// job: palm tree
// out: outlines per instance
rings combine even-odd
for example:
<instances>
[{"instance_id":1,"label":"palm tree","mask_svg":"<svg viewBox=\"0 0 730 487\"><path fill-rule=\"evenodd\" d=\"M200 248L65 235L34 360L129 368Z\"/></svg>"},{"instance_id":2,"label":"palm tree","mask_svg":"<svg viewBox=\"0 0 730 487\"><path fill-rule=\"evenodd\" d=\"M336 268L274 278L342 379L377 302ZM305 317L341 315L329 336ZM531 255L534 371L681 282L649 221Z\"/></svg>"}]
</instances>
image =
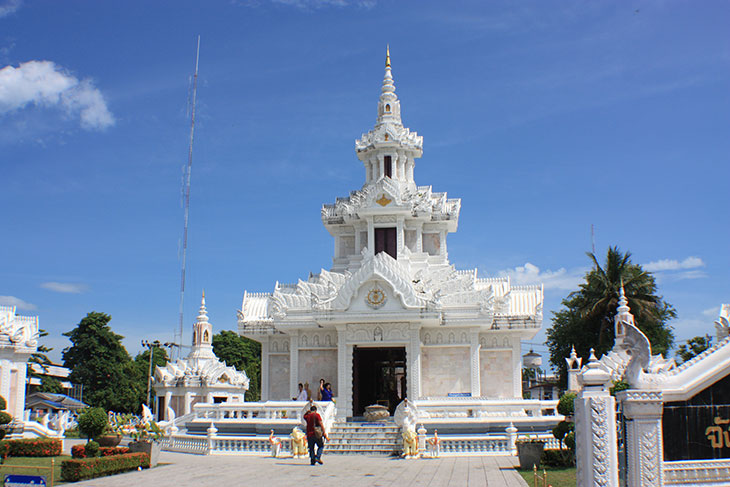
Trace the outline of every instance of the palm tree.
<instances>
[{"instance_id":1,"label":"palm tree","mask_svg":"<svg viewBox=\"0 0 730 487\"><path fill-rule=\"evenodd\" d=\"M580 284L580 290L570 293L562 303L564 308L556 313L553 318L553 325L548 331L548 346L551 352L551 363L559 369L563 378L565 374L564 358L568 356L572 345L581 356L587 356L589 348L595 348L597 355L605 352L612 347L614 338L613 323L617 308L620 289L623 285L636 324L649 338L654 353L666 353L673 343L673 333L667 322L676 316L675 310L658 295L655 278L652 274L643 270L641 266L631 263L631 252L622 253L618 247L609 247L603 266L593 253L587 253L594 267L586 274L584 283Z\"/></svg>"}]
</instances>

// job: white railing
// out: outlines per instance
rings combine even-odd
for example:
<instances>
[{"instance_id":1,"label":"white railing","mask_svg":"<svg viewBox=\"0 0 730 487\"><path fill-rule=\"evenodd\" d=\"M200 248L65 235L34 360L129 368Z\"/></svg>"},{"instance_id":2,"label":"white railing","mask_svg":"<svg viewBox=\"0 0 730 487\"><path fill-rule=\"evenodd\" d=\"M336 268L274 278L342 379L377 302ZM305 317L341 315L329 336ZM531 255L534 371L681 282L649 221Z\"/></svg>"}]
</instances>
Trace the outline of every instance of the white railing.
<instances>
[{"instance_id":1,"label":"white railing","mask_svg":"<svg viewBox=\"0 0 730 487\"><path fill-rule=\"evenodd\" d=\"M506 418L512 420L522 418L535 418L554 419L557 423L565 418L559 415L542 416L545 410L556 410L558 401L522 400L491 400L475 398L428 398L424 400L413 401L418 411L418 421L429 422L434 420L461 421L470 419L482 421L491 418L497 419Z\"/></svg>"},{"instance_id":2,"label":"white railing","mask_svg":"<svg viewBox=\"0 0 730 487\"><path fill-rule=\"evenodd\" d=\"M220 436L218 437L213 437L210 454L215 455L217 454L222 455L256 455L258 456L271 454L272 445L268 437L262 436L252 436L248 437L236 436ZM291 451L291 438L280 438L281 444L279 454L288 455Z\"/></svg>"},{"instance_id":3,"label":"white railing","mask_svg":"<svg viewBox=\"0 0 730 487\"><path fill-rule=\"evenodd\" d=\"M444 436L440 437L440 454L444 456L494 455L512 455L509 445L509 438L505 435L496 435L488 436Z\"/></svg>"},{"instance_id":4,"label":"white railing","mask_svg":"<svg viewBox=\"0 0 730 487\"><path fill-rule=\"evenodd\" d=\"M719 459L717 460L672 461L663 462L662 467L665 485L726 485L730 484L730 460L726 459Z\"/></svg>"},{"instance_id":5,"label":"white railing","mask_svg":"<svg viewBox=\"0 0 730 487\"><path fill-rule=\"evenodd\" d=\"M208 454L208 442L207 437L203 436L185 435L172 435L161 440L163 450L177 452L200 454Z\"/></svg>"},{"instance_id":6,"label":"white railing","mask_svg":"<svg viewBox=\"0 0 730 487\"><path fill-rule=\"evenodd\" d=\"M194 405L192 422L212 422L216 424L241 423L268 424L292 427L303 424L303 416L309 409L311 403L299 401L268 401L264 402L224 403L215 404L201 403ZM327 430L333 424L336 413L335 403L329 401L315 402Z\"/></svg>"}]
</instances>

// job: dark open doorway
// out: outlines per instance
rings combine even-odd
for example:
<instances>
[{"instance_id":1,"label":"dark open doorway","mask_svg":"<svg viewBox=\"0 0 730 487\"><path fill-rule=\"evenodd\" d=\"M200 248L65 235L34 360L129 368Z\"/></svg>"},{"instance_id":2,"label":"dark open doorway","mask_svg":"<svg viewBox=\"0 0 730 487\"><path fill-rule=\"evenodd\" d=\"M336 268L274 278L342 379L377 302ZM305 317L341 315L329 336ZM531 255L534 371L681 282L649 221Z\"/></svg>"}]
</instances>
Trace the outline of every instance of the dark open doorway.
<instances>
[{"instance_id":1,"label":"dark open doorway","mask_svg":"<svg viewBox=\"0 0 730 487\"><path fill-rule=\"evenodd\" d=\"M369 348L355 346L353 353L353 416L362 416L367 405L380 404L388 407L392 416L396 407L406 396L406 356L405 347Z\"/></svg>"},{"instance_id":2,"label":"dark open doorway","mask_svg":"<svg viewBox=\"0 0 730 487\"><path fill-rule=\"evenodd\" d=\"M375 253L385 252L395 259L397 259L397 230L394 226L389 228L374 228L375 238Z\"/></svg>"}]
</instances>

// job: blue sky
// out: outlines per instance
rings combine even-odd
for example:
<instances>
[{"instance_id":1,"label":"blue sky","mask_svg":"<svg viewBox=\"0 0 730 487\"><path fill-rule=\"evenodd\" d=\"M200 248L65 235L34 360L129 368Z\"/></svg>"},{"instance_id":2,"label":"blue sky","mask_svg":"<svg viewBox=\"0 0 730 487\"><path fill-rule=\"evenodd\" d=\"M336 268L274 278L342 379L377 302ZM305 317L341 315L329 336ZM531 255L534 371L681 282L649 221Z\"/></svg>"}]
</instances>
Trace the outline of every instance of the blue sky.
<instances>
[{"instance_id":1,"label":"blue sky","mask_svg":"<svg viewBox=\"0 0 730 487\"><path fill-rule=\"evenodd\" d=\"M187 160L190 86L197 34L202 38L192 185L185 328L187 342L203 287L215 330L234 329L243 291L270 291L276 281L291 282L331 265L333 243L320 221L320 206L363 185L364 169L354 154L354 140L373 126L388 42L405 125L424 136L424 154L415 167L416 182L463 199L459 231L448 239L450 260L460 268L478 268L481 276L511 275L516 283L545 282L545 324L587 270L593 223L597 254L614 244L633 253L634 261L656 271L661 293L680 313L673 325L679 340L710 332L720 304L730 301L730 191L730 36L730 2L635 2L479 2L306 0L199 2L101 2L0 0L0 205L4 208L0 244L0 301L19 305L19 313L39 316L56 360L68 342L62 337L90 310L107 312L131 353L139 352L139 339L170 340L178 321L180 263L182 170Z\"/></svg>"}]
</instances>

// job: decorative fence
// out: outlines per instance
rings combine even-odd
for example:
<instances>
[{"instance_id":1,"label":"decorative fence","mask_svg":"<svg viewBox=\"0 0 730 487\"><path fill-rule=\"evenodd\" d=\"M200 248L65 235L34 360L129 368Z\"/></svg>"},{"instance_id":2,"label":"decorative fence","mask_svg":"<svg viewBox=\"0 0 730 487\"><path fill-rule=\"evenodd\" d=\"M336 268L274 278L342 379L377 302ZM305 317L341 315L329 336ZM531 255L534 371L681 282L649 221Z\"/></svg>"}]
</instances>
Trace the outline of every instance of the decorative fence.
<instances>
[{"instance_id":1,"label":"decorative fence","mask_svg":"<svg viewBox=\"0 0 730 487\"><path fill-rule=\"evenodd\" d=\"M293 401L269 401L263 402L227 403L214 404L202 403L194 405L192 422L212 422L216 424L235 423L263 423L275 425L289 426L293 427L303 422L303 416L309 407L309 402ZM335 420L336 409L334 402L315 402L326 428L330 428Z\"/></svg>"}]
</instances>

